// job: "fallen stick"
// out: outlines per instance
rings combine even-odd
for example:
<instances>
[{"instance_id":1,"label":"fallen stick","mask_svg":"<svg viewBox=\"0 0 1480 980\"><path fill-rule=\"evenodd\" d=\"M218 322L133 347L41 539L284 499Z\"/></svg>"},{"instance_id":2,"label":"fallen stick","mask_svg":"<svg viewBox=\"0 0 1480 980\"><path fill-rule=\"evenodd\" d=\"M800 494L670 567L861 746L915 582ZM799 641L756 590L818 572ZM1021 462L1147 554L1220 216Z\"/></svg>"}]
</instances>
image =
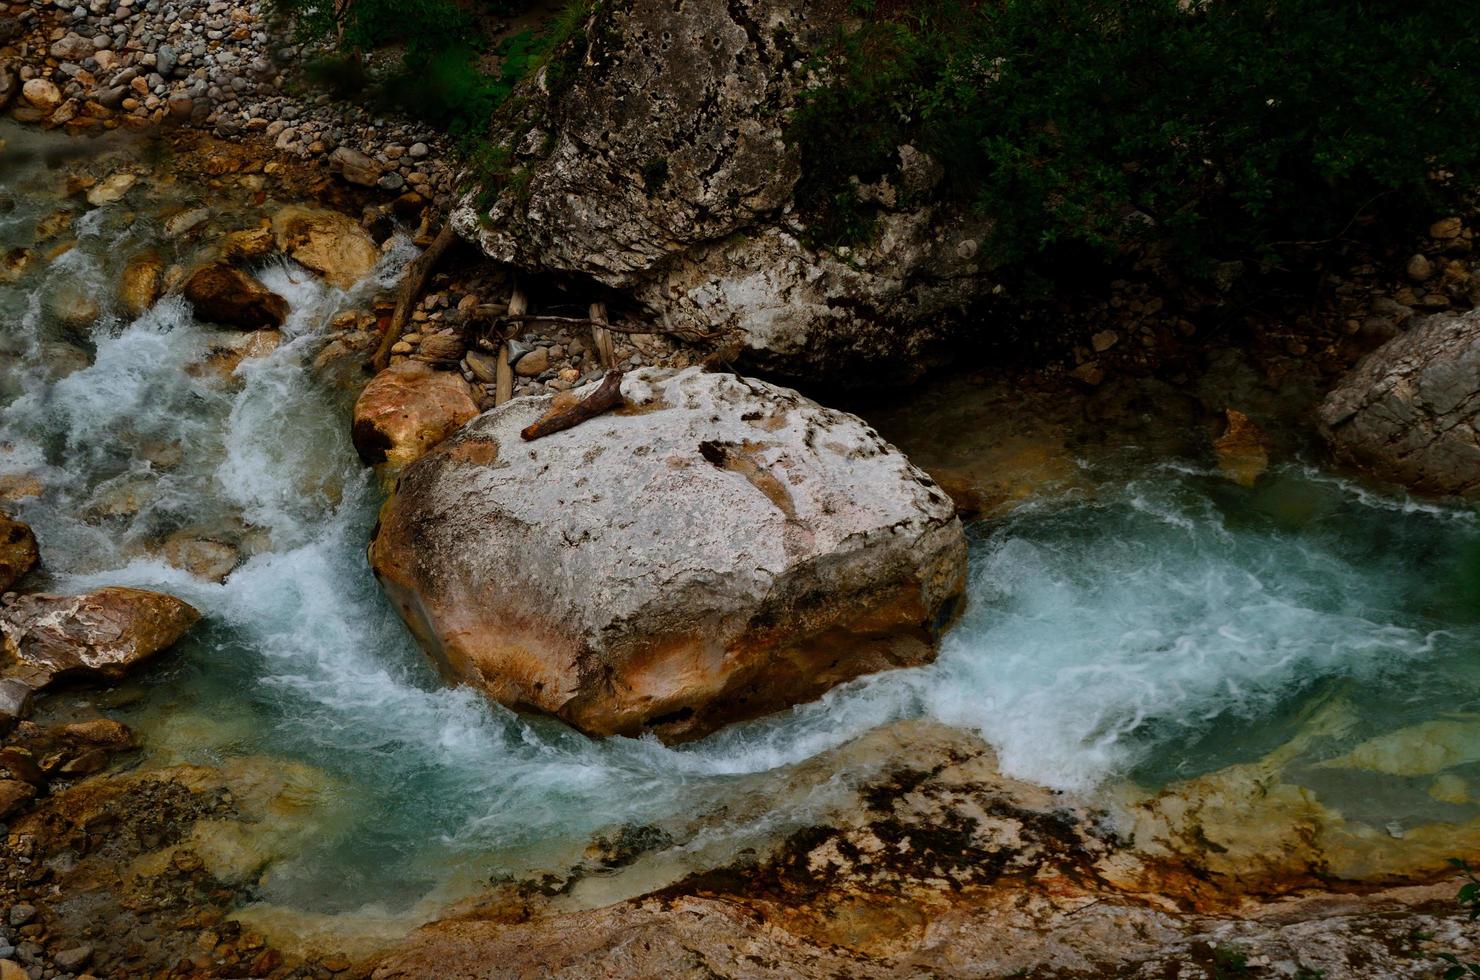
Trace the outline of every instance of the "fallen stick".
<instances>
[{"instance_id":1,"label":"fallen stick","mask_svg":"<svg viewBox=\"0 0 1480 980\"><path fill-rule=\"evenodd\" d=\"M392 347L399 341L417 298L423 290L435 266L457 237L450 223L446 223L433 241L410 265L398 291L397 302L392 318L371 362L376 372L385 370L389 364Z\"/></svg>"},{"instance_id":2,"label":"fallen stick","mask_svg":"<svg viewBox=\"0 0 1480 980\"><path fill-rule=\"evenodd\" d=\"M569 408L553 413L523 429L520 434L524 440L534 440L570 428L624 404L621 392L622 371L615 370L607 373L601 383L593 393Z\"/></svg>"},{"instance_id":3,"label":"fallen stick","mask_svg":"<svg viewBox=\"0 0 1480 980\"><path fill-rule=\"evenodd\" d=\"M510 359L509 343L506 338L500 341L496 369L495 405L502 405L513 397L514 374ZM522 315L527 306L527 298L516 281L513 286L507 306L510 313L517 316Z\"/></svg>"}]
</instances>

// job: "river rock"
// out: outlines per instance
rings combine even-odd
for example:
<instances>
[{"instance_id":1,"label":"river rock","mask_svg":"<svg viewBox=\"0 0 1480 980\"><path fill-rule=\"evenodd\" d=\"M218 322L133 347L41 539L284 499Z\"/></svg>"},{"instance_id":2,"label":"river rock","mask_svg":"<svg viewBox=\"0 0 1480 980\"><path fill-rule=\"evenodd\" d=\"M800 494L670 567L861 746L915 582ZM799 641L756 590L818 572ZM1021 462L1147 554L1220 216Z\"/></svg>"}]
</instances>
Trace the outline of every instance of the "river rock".
<instances>
[{"instance_id":1,"label":"river rock","mask_svg":"<svg viewBox=\"0 0 1480 980\"><path fill-rule=\"evenodd\" d=\"M124 197L138 181L137 175L126 173L116 173L104 179L87 191L86 198L90 205L97 207L115 203Z\"/></svg>"},{"instance_id":2,"label":"river rock","mask_svg":"<svg viewBox=\"0 0 1480 980\"><path fill-rule=\"evenodd\" d=\"M483 199L471 194L453 216L454 227L494 259L537 271L579 274L628 293L665 326L722 333L750 363L796 377L826 371L835 381L861 384L879 376L897 383L923 367L972 301L991 291L990 218L930 194L943 175L941 165L911 145L897 147L888 172L868 193L872 233L846 248L824 248L805 233L810 203L793 195L801 173L801 150L787 132L793 110L817 76L814 60L850 14L847 5L755 0L636 1L599 7L559 59L601 69L569 72L566 85L543 87L541 72L520 90L522 112L488 141L507 145L520 180ZM704 38L703 54L672 38Z\"/></svg>"},{"instance_id":3,"label":"river rock","mask_svg":"<svg viewBox=\"0 0 1480 980\"><path fill-rule=\"evenodd\" d=\"M160 296L165 265L162 256L152 248L133 255L124 266L119 289L119 300L126 311L136 317L150 309Z\"/></svg>"},{"instance_id":4,"label":"river rock","mask_svg":"<svg viewBox=\"0 0 1480 980\"><path fill-rule=\"evenodd\" d=\"M39 553L36 538L29 526L0 512L0 592L9 590L12 585L35 566L39 559Z\"/></svg>"},{"instance_id":5,"label":"river rock","mask_svg":"<svg viewBox=\"0 0 1480 980\"><path fill-rule=\"evenodd\" d=\"M31 708L33 690L28 684L13 678L0 678L0 735L7 733L21 720L28 716Z\"/></svg>"},{"instance_id":6,"label":"river rock","mask_svg":"<svg viewBox=\"0 0 1480 980\"><path fill-rule=\"evenodd\" d=\"M169 563L202 579L219 582L224 581L240 560L237 550L229 544L183 533L171 536L164 545L162 550Z\"/></svg>"},{"instance_id":7,"label":"river rock","mask_svg":"<svg viewBox=\"0 0 1480 980\"><path fill-rule=\"evenodd\" d=\"M373 187L377 185L384 171L380 164L362 152L342 145L329 155L329 164L332 171L340 175L347 182L366 187Z\"/></svg>"},{"instance_id":8,"label":"river rock","mask_svg":"<svg viewBox=\"0 0 1480 980\"><path fill-rule=\"evenodd\" d=\"M194 271L183 286L183 295L195 308L197 316L205 320L241 329L252 330L280 327L289 315L289 306L286 300L274 293L252 276L227 264L218 262L209 264Z\"/></svg>"},{"instance_id":9,"label":"river rock","mask_svg":"<svg viewBox=\"0 0 1480 980\"><path fill-rule=\"evenodd\" d=\"M240 230L228 234L221 239L220 247L222 258L234 262L245 262L264 257L272 252L275 245L275 240L271 227L264 227Z\"/></svg>"},{"instance_id":10,"label":"river rock","mask_svg":"<svg viewBox=\"0 0 1480 980\"><path fill-rule=\"evenodd\" d=\"M36 796L36 789L28 783L17 780L0 779L0 820L8 818Z\"/></svg>"},{"instance_id":11,"label":"river rock","mask_svg":"<svg viewBox=\"0 0 1480 980\"><path fill-rule=\"evenodd\" d=\"M732 375L645 369L622 382L629 407L531 443L518 433L551 409L552 398L519 398L479 417L403 473L371 548L371 563L397 609L446 671L509 706L552 714L593 735L653 733L670 742L697 737L729 723L815 698L836 684L866 673L929 662L964 588L966 545L950 499L930 479L857 417L821 407L790 390Z\"/></svg>"},{"instance_id":12,"label":"river rock","mask_svg":"<svg viewBox=\"0 0 1480 980\"><path fill-rule=\"evenodd\" d=\"M367 275L379 261L380 253L372 238L356 221L338 212L290 205L273 216L272 231L279 248L299 263L320 275L331 284L342 289L348 289Z\"/></svg>"},{"instance_id":13,"label":"river rock","mask_svg":"<svg viewBox=\"0 0 1480 980\"><path fill-rule=\"evenodd\" d=\"M384 465L391 474L408 465L444 440L479 412L470 386L459 373L435 370L420 362L406 360L379 373L365 388L355 405L352 435L355 447L364 461L372 465Z\"/></svg>"},{"instance_id":14,"label":"river rock","mask_svg":"<svg viewBox=\"0 0 1480 980\"><path fill-rule=\"evenodd\" d=\"M0 610L0 632L3 636L3 673L40 689L56 680L73 678L117 680L138 664L173 645L201 618L199 612L183 601L168 595L138 589L111 587L80 595L35 594L18 597Z\"/></svg>"},{"instance_id":15,"label":"river rock","mask_svg":"<svg viewBox=\"0 0 1480 980\"><path fill-rule=\"evenodd\" d=\"M1269 460L1267 441L1263 430L1243 413L1231 408L1226 410L1226 428L1224 434L1214 441L1213 445L1219 468L1224 476L1245 487L1252 487L1268 468Z\"/></svg>"},{"instance_id":16,"label":"river rock","mask_svg":"<svg viewBox=\"0 0 1480 980\"><path fill-rule=\"evenodd\" d=\"M1459 314L1440 314L1423 319L1367 356L1328 396L1318 412L1322 430L1337 459L1369 474L1425 494L1480 497L1480 314L1480 310Z\"/></svg>"},{"instance_id":17,"label":"river rock","mask_svg":"<svg viewBox=\"0 0 1480 980\"><path fill-rule=\"evenodd\" d=\"M62 101L62 94L59 88L51 81L40 78L33 78L23 83L21 95L24 101L39 112L48 113L56 109Z\"/></svg>"}]
</instances>

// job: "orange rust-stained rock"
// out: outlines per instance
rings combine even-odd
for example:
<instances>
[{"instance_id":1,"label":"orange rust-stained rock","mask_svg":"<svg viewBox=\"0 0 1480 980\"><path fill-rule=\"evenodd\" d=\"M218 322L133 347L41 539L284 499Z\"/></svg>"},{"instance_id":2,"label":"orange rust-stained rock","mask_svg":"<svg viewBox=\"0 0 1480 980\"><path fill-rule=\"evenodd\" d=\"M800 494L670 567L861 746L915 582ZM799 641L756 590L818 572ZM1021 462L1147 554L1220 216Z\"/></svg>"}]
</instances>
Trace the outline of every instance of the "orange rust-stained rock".
<instances>
[{"instance_id":1,"label":"orange rust-stained rock","mask_svg":"<svg viewBox=\"0 0 1480 980\"><path fill-rule=\"evenodd\" d=\"M1220 471L1231 480L1245 487L1252 487L1268 468L1269 462L1267 440L1261 428L1240 411L1231 408L1226 410L1227 430L1213 443Z\"/></svg>"},{"instance_id":2,"label":"orange rust-stained rock","mask_svg":"<svg viewBox=\"0 0 1480 980\"><path fill-rule=\"evenodd\" d=\"M114 587L74 596L40 594L21 596L0 610L0 628L4 645L0 657L0 674L14 676L37 689L64 678L119 679L131 668L176 643L201 617L189 604L168 595L136 589Z\"/></svg>"},{"instance_id":3,"label":"orange rust-stained rock","mask_svg":"<svg viewBox=\"0 0 1480 980\"><path fill-rule=\"evenodd\" d=\"M479 413L478 406L466 381L456 372L438 371L418 362L404 361L380 372L365 388L355 405L352 435L355 446L362 459L373 465L385 464L392 473L406 466L446 439Z\"/></svg>"}]
</instances>

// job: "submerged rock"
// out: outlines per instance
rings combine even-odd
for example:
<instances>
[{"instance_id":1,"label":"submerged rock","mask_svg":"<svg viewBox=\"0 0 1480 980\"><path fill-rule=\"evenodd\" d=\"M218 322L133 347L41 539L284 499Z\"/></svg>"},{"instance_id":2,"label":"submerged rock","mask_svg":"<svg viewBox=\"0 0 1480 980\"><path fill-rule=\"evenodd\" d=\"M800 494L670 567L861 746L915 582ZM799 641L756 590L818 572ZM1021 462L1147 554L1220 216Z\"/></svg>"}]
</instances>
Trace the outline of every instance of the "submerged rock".
<instances>
[{"instance_id":1,"label":"submerged rock","mask_svg":"<svg viewBox=\"0 0 1480 980\"><path fill-rule=\"evenodd\" d=\"M0 592L10 589L12 585L35 566L39 559L38 545L34 534L29 526L0 512Z\"/></svg>"},{"instance_id":2,"label":"submerged rock","mask_svg":"<svg viewBox=\"0 0 1480 980\"><path fill-rule=\"evenodd\" d=\"M356 221L338 212L290 205L273 216L272 233L279 249L338 288L348 289L367 275L379 261L380 253L372 238Z\"/></svg>"},{"instance_id":3,"label":"submerged rock","mask_svg":"<svg viewBox=\"0 0 1480 980\"><path fill-rule=\"evenodd\" d=\"M124 268L119 289L119 299L125 310L133 316L140 316L152 306L160 296L165 266L163 259L155 249L147 249L129 258Z\"/></svg>"},{"instance_id":4,"label":"submerged rock","mask_svg":"<svg viewBox=\"0 0 1480 980\"><path fill-rule=\"evenodd\" d=\"M56 680L74 678L116 680L138 664L173 645L201 618L199 612L183 601L168 595L137 589L112 587L74 596L38 594L19 597L0 610L0 632L3 636L3 660L0 671L41 689Z\"/></svg>"},{"instance_id":5,"label":"submerged rock","mask_svg":"<svg viewBox=\"0 0 1480 980\"><path fill-rule=\"evenodd\" d=\"M417 361L404 361L380 373L367 385L355 405L352 437L356 448L365 463L385 466L392 473L419 458L479 413L471 388L459 373L435 370Z\"/></svg>"},{"instance_id":6,"label":"submerged rock","mask_svg":"<svg viewBox=\"0 0 1480 980\"><path fill-rule=\"evenodd\" d=\"M403 473L371 548L371 563L398 609L445 669L509 706L554 714L592 735L652 733L674 742L813 698L861 674L929 662L964 590L966 542L949 497L861 420L760 381L693 369L674 375L647 369L622 384L629 406L532 443L518 434L550 408L550 398L518 399L481 416Z\"/></svg>"},{"instance_id":7,"label":"submerged rock","mask_svg":"<svg viewBox=\"0 0 1480 980\"><path fill-rule=\"evenodd\" d=\"M249 274L223 263L212 263L194 271L184 284L183 293L202 319L228 326L250 330L281 327L289 313L288 303Z\"/></svg>"},{"instance_id":8,"label":"submerged rock","mask_svg":"<svg viewBox=\"0 0 1480 980\"><path fill-rule=\"evenodd\" d=\"M1480 497L1480 309L1462 314L1442 314L1426 318L1367 356L1329 395L1318 412L1323 432L1338 459L1366 473L1422 493Z\"/></svg>"}]
</instances>

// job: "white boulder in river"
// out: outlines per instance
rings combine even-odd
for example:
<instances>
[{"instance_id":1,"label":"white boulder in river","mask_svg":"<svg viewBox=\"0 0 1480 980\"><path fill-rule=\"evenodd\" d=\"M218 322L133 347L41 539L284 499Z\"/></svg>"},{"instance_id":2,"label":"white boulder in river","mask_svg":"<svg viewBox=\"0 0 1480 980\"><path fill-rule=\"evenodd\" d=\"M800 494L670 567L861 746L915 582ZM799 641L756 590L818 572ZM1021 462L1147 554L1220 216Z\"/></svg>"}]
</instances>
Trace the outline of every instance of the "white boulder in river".
<instances>
[{"instance_id":1,"label":"white boulder in river","mask_svg":"<svg viewBox=\"0 0 1480 980\"><path fill-rule=\"evenodd\" d=\"M932 661L939 635L957 611L965 581L966 542L948 495L858 417L820 406L791 390L729 374L646 369L623 380L626 407L530 443L519 432L551 409L551 398L517 399L480 416L404 472L369 548L372 565L399 612L447 672L513 708L550 713L593 735L655 733L666 742L698 737L725 724L809 700L858 675Z\"/></svg>"}]
</instances>

